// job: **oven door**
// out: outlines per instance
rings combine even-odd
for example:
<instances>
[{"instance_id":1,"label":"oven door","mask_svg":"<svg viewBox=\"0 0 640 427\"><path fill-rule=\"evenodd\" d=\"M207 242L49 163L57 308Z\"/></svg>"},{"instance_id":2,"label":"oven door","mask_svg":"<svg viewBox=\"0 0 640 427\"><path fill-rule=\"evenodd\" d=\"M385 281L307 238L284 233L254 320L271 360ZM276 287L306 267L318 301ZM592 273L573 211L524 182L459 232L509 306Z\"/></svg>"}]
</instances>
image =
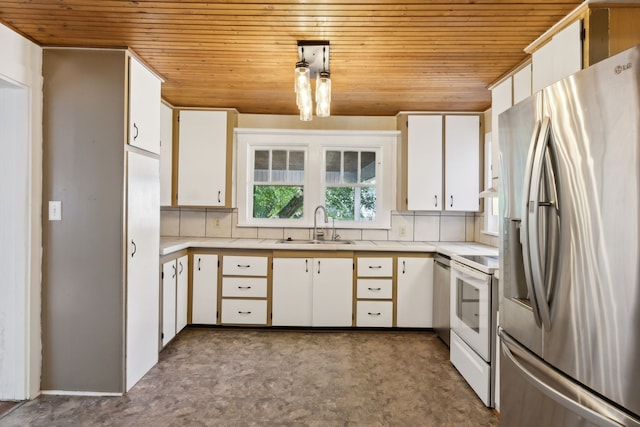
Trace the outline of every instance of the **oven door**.
<instances>
[{"instance_id":1,"label":"oven door","mask_svg":"<svg viewBox=\"0 0 640 427\"><path fill-rule=\"evenodd\" d=\"M491 322L491 276L466 266L456 261L451 261L451 292L450 309L451 329L470 347L489 364L490 362Z\"/></svg>"}]
</instances>

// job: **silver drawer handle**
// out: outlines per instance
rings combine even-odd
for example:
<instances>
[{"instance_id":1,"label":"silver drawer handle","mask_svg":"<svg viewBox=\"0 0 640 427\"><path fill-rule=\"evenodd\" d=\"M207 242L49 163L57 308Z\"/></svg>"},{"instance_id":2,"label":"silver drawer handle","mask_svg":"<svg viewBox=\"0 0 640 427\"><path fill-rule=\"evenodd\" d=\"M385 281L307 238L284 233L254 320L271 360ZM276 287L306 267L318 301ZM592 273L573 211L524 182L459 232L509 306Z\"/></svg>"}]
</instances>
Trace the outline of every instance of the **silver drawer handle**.
<instances>
[{"instance_id":1,"label":"silver drawer handle","mask_svg":"<svg viewBox=\"0 0 640 427\"><path fill-rule=\"evenodd\" d=\"M238 286L238 289L251 289L251 286Z\"/></svg>"},{"instance_id":2,"label":"silver drawer handle","mask_svg":"<svg viewBox=\"0 0 640 427\"><path fill-rule=\"evenodd\" d=\"M380 265L376 266L370 266L367 268L374 269L380 269L383 267Z\"/></svg>"},{"instance_id":3,"label":"silver drawer handle","mask_svg":"<svg viewBox=\"0 0 640 427\"><path fill-rule=\"evenodd\" d=\"M369 287L368 290L373 291L379 291L382 289L380 288L373 288Z\"/></svg>"},{"instance_id":4,"label":"silver drawer handle","mask_svg":"<svg viewBox=\"0 0 640 427\"><path fill-rule=\"evenodd\" d=\"M249 268L252 266L248 265L242 265L238 264L237 267L240 268Z\"/></svg>"},{"instance_id":5,"label":"silver drawer handle","mask_svg":"<svg viewBox=\"0 0 640 427\"><path fill-rule=\"evenodd\" d=\"M251 311L238 311L238 314L243 315L250 315L251 313Z\"/></svg>"},{"instance_id":6,"label":"silver drawer handle","mask_svg":"<svg viewBox=\"0 0 640 427\"><path fill-rule=\"evenodd\" d=\"M376 313L368 312L368 315L373 316L380 316L381 314L380 312Z\"/></svg>"}]
</instances>

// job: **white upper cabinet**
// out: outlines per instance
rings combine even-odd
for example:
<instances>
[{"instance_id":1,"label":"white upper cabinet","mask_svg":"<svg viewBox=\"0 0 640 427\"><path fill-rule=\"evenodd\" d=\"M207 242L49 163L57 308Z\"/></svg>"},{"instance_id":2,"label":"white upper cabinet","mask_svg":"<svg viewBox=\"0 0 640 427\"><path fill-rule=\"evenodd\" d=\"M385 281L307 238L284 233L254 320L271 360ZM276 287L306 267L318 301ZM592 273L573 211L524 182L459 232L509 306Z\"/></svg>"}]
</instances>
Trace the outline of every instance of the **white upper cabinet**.
<instances>
[{"instance_id":1,"label":"white upper cabinet","mask_svg":"<svg viewBox=\"0 0 640 427\"><path fill-rule=\"evenodd\" d=\"M407 209L412 210L442 210L442 184L443 172L442 167L443 131L442 127L443 119L441 115L413 115L408 117L407 173Z\"/></svg>"},{"instance_id":2,"label":"white upper cabinet","mask_svg":"<svg viewBox=\"0 0 640 427\"><path fill-rule=\"evenodd\" d=\"M161 94L161 81L152 73L138 61L134 57L129 57L129 136L128 141L130 145L134 146L147 151L158 154L160 153L160 116Z\"/></svg>"},{"instance_id":3,"label":"white upper cabinet","mask_svg":"<svg viewBox=\"0 0 640 427\"><path fill-rule=\"evenodd\" d=\"M534 93L582 69L582 40L581 36L582 26L582 21L578 20L570 25L566 28L553 36L551 40L532 54L532 87Z\"/></svg>"},{"instance_id":4,"label":"white upper cabinet","mask_svg":"<svg viewBox=\"0 0 640 427\"><path fill-rule=\"evenodd\" d=\"M177 199L179 205L188 206L204 206L223 207L227 206L227 115L228 111L194 110L180 110L179 117L178 191Z\"/></svg>"},{"instance_id":5,"label":"white upper cabinet","mask_svg":"<svg viewBox=\"0 0 640 427\"><path fill-rule=\"evenodd\" d=\"M532 73L531 64L528 64L522 68L515 73L512 78L513 80L513 103L514 105L527 98L532 94ZM493 103L492 106L493 109Z\"/></svg>"},{"instance_id":6,"label":"white upper cabinet","mask_svg":"<svg viewBox=\"0 0 640 427\"><path fill-rule=\"evenodd\" d=\"M479 211L480 165L480 117L476 115L451 115L445 117L445 211Z\"/></svg>"},{"instance_id":7,"label":"white upper cabinet","mask_svg":"<svg viewBox=\"0 0 640 427\"><path fill-rule=\"evenodd\" d=\"M161 206L171 206L172 202L172 177L173 145L172 141L173 137L173 112L172 108L161 102L160 119L160 202Z\"/></svg>"}]
</instances>

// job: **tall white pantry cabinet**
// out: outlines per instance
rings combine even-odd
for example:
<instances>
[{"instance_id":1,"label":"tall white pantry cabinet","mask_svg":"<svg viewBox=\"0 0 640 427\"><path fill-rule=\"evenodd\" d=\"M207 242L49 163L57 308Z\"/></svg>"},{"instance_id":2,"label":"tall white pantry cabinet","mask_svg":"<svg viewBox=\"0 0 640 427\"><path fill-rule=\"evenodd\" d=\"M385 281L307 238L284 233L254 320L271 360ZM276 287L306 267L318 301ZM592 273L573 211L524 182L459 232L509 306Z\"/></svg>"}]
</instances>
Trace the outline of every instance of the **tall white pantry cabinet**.
<instances>
[{"instance_id":1,"label":"tall white pantry cabinet","mask_svg":"<svg viewBox=\"0 0 640 427\"><path fill-rule=\"evenodd\" d=\"M160 80L125 50L52 49L43 50L44 105L43 110L43 203L45 207L52 201L60 201L61 213L59 220L43 216L43 357L42 392L121 394L129 390L158 360L160 294L158 281L159 261L159 188Z\"/></svg>"}]
</instances>

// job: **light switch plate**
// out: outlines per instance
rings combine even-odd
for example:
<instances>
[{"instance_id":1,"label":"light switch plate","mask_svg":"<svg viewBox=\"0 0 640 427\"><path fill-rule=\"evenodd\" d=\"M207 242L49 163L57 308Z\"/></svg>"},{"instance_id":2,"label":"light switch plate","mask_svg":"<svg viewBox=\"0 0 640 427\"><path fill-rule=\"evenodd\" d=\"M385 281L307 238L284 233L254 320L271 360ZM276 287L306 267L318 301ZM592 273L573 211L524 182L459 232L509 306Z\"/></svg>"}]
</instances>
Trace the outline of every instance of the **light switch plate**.
<instances>
[{"instance_id":1,"label":"light switch plate","mask_svg":"<svg viewBox=\"0 0 640 427\"><path fill-rule=\"evenodd\" d=\"M62 219L61 212L61 201L49 201L49 220L52 221L59 221Z\"/></svg>"}]
</instances>

